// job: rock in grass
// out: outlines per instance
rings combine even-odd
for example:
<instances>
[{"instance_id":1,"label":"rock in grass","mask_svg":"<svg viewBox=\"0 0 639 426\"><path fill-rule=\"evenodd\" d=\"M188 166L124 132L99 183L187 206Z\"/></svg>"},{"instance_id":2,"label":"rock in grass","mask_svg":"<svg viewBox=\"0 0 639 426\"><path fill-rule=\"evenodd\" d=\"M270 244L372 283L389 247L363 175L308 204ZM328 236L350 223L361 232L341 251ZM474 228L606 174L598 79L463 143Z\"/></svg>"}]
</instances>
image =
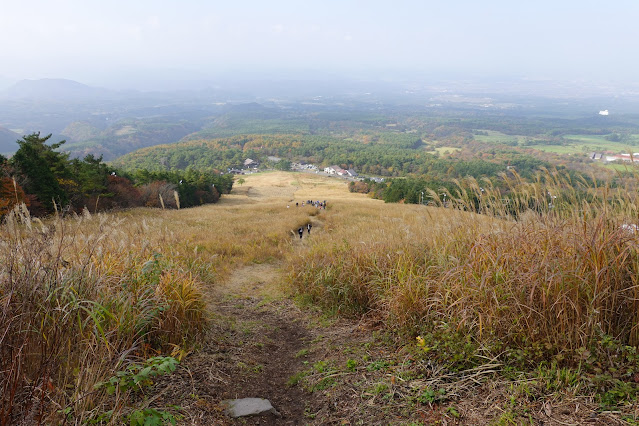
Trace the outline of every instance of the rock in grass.
<instances>
[{"instance_id":1,"label":"rock in grass","mask_svg":"<svg viewBox=\"0 0 639 426\"><path fill-rule=\"evenodd\" d=\"M271 413L280 417L280 413L275 410L269 400L260 398L244 398L242 399L228 400L222 401L222 404L225 408L225 413L233 418Z\"/></svg>"}]
</instances>

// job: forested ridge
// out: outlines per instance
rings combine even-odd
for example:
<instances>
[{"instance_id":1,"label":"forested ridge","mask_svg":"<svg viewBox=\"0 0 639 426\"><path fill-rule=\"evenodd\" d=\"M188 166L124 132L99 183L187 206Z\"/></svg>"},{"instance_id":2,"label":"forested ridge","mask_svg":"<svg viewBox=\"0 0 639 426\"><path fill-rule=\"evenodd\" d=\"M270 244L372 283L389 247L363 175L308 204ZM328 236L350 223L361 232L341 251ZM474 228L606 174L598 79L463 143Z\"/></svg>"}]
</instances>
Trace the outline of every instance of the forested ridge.
<instances>
[{"instance_id":1,"label":"forested ridge","mask_svg":"<svg viewBox=\"0 0 639 426\"><path fill-rule=\"evenodd\" d=\"M492 176L505 169L506 165L518 165L524 174L549 163L535 158L525 153L510 151L489 161L481 159L465 159L448 156L444 158L433 152L428 151L428 146L418 134L380 133L376 134L362 134L343 139L327 136L292 134L255 134L205 140L197 140L147 148L128 154L113 162L114 166L127 170L145 169L152 170L182 170L192 166L197 169L220 170L239 166L248 158L264 161L270 156L284 157L292 161L303 161L321 165L337 164L345 168L354 168L361 173L382 176L401 176L409 174L422 175L426 174L453 177L476 176Z\"/></svg>"},{"instance_id":2,"label":"forested ridge","mask_svg":"<svg viewBox=\"0 0 639 426\"><path fill-rule=\"evenodd\" d=\"M91 212L141 206L154 207L187 207L216 202L222 193L230 192L232 185L232 177L196 170L165 172L152 172L142 169L132 174L121 172L103 162L101 157L96 157L90 154L83 159L71 159L68 154L59 150L65 142L49 143L51 135L43 136L38 132L23 137L18 143L20 149L9 159L0 155L0 217L5 215L17 204L24 203L33 215L44 215L59 211L79 211L87 207Z\"/></svg>"}]
</instances>

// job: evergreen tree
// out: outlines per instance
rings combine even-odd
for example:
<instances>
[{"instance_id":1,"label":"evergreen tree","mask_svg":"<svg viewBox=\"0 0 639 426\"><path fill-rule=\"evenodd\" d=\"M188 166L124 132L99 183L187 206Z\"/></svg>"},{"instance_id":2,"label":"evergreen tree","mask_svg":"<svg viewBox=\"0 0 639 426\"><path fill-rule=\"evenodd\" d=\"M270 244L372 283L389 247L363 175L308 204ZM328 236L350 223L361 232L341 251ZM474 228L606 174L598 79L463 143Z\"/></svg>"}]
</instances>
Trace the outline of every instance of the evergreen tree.
<instances>
[{"instance_id":1,"label":"evergreen tree","mask_svg":"<svg viewBox=\"0 0 639 426\"><path fill-rule=\"evenodd\" d=\"M108 178L110 171L106 164L102 162L102 156L96 157L89 153L83 160L75 159L71 161L70 168L73 172L73 176L77 183L74 193L69 195L73 200L73 204L80 203L78 204L86 203L88 199L103 195L107 192Z\"/></svg>"},{"instance_id":2,"label":"evergreen tree","mask_svg":"<svg viewBox=\"0 0 639 426\"><path fill-rule=\"evenodd\" d=\"M70 179L71 175L68 169L68 154L54 151L61 146L65 141L50 145L45 144L50 139L51 134L40 138L40 132L35 132L17 141L20 147L10 160L17 173L23 176L24 180L23 188L27 193L36 195L45 212L53 212L53 202L63 206L67 206L69 199L61 184Z\"/></svg>"}]
</instances>

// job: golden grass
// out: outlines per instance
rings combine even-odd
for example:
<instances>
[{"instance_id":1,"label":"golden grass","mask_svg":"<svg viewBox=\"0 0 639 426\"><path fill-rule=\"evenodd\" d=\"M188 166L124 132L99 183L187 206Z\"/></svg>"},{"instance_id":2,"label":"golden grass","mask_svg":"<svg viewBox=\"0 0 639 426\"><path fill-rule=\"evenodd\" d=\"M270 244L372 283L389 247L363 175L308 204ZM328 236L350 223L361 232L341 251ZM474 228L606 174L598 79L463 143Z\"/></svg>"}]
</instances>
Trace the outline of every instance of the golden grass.
<instances>
[{"instance_id":1,"label":"golden grass","mask_svg":"<svg viewBox=\"0 0 639 426\"><path fill-rule=\"evenodd\" d=\"M637 277L639 273L638 238L637 233L623 229L622 224L637 223L635 194L624 187L575 188L561 176L552 175L529 185L512 178L510 196L506 200L488 185L480 195L477 183L472 181L460 186L458 193L448 194L446 208L399 205L374 205L368 201L337 202L325 216L324 227L328 234L292 256L289 281L295 291L313 301L345 315L374 317L388 328L442 339L462 339L472 343L474 355L520 357L527 362L554 361L570 365L579 364L579 353L589 350L594 354L603 338L636 348L639 326ZM480 197L483 215L468 213Z\"/></svg>"},{"instance_id":2,"label":"golden grass","mask_svg":"<svg viewBox=\"0 0 639 426\"><path fill-rule=\"evenodd\" d=\"M495 356L509 351L537 361L553 359L571 363L605 336L635 347L639 334L637 234L620 229L621 223L636 223L638 208L632 190L602 187L587 196L567 190L570 185L556 176L526 186L512 177L512 201L500 204L501 196L485 182L467 182L457 194L447 194L447 208L389 204L348 192L345 180L302 173L272 172L248 176L217 204L179 210L138 209L112 214L89 215L38 222L19 211L1 227L0 254L0 371L3 375L0 420L30 414L49 422L59 421L55 410L71 408L79 422L107 409L114 402L92 387L137 358L169 352L196 339L204 326L207 287L225 279L235 267L284 260L288 265L290 289L342 314L374 317L388 329L435 337L458 333L480 354ZM294 206L308 199L328 201L327 210ZM314 231L300 240L295 231L311 221ZM479 198L482 215L467 213ZM545 193L560 194L551 207ZM468 354L453 346L447 348L463 358ZM47 404L34 405L33 400L47 400Z\"/></svg>"},{"instance_id":3,"label":"golden grass","mask_svg":"<svg viewBox=\"0 0 639 426\"><path fill-rule=\"evenodd\" d=\"M55 423L61 421L56 411L69 409L77 414L78 421L87 420L94 412L100 412L106 396L92 388L96 383L135 360L169 349L172 342L183 343L195 337L203 325L203 305L199 280L193 272L209 272L209 266L190 256L174 233L169 230L166 221L136 212L117 215L83 215L66 219L32 220L26 211L16 211L7 217L1 229L0 260L0 300L2 304L0 327L0 370L3 374L0 420L11 423L17 416L28 414L36 422Z\"/></svg>"},{"instance_id":4,"label":"golden grass","mask_svg":"<svg viewBox=\"0 0 639 426\"><path fill-rule=\"evenodd\" d=\"M251 202L260 202L266 200L274 201L279 200L285 201L290 200L301 201L309 199L315 200L356 199L366 199L366 195L349 193L346 186L348 181L335 177L328 177L312 173L296 172L266 172L242 176L246 182L240 186L236 184L233 189L231 196L221 200L222 204L227 203L235 197L240 199L242 203Z\"/></svg>"},{"instance_id":5,"label":"golden grass","mask_svg":"<svg viewBox=\"0 0 639 426\"><path fill-rule=\"evenodd\" d=\"M74 412L74 421L83 422L116 406L115 419L125 405L113 401L102 391L96 392L93 386L132 362L160 353L170 353L198 338L206 320L205 288L222 279L237 265L281 259L297 242L292 232L309 221L318 210L286 207L286 200L274 201L269 193L258 197L234 194L219 204L181 210L137 209L112 214L82 215L64 219L54 218L43 222L31 218L25 210L18 210L6 219L0 230L0 423L11 423L20 416L30 415L35 422L56 423L61 421L59 410ZM271 185L248 178L265 191ZM296 188L287 181L287 187Z\"/></svg>"}]
</instances>

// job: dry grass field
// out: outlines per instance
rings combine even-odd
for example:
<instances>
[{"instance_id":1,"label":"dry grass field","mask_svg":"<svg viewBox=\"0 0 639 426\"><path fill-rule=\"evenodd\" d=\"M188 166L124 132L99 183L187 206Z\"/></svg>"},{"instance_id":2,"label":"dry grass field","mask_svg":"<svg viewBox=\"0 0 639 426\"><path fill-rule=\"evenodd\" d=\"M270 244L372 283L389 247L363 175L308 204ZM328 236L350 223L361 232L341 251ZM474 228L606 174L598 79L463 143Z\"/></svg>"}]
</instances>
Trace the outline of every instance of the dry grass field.
<instances>
[{"instance_id":1,"label":"dry grass field","mask_svg":"<svg viewBox=\"0 0 639 426\"><path fill-rule=\"evenodd\" d=\"M2 224L0 316L0 424L18 423L20 417L36 423L122 423L235 424L220 411L223 398L268 397L284 417L245 419L242 424L636 424L637 324L637 236L619 229L622 218L610 215L555 216L530 213L515 221L448 208L386 203L348 192L345 180L304 173L271 172L249 175L217 204L182 210L137 209L123 212L37 221L18 211ZM300 204L308 199L328 202L325 211ZM295 230L310 223L313 229L300 239Z\"/></svg>"}]
</instances>

